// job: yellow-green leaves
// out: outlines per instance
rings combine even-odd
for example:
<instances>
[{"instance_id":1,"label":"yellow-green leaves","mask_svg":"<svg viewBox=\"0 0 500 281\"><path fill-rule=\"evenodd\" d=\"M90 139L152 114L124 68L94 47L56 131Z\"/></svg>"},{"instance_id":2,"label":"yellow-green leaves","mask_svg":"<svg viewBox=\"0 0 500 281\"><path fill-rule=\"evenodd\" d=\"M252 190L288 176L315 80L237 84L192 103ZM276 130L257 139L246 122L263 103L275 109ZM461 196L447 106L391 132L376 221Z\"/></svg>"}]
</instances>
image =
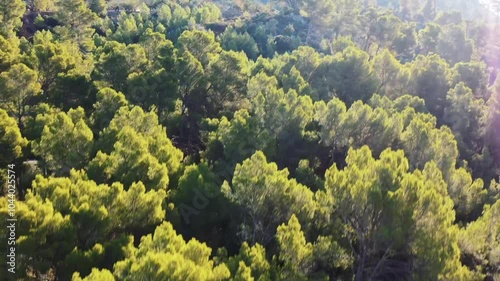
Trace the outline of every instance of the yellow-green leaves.
<instances>
[{"instance_id":1,"label":"yellow-green leaves","mask_svg":"<svg viewBox=\"0 0 500 281\"><path fill-rule=\"evenodd\" d=\"M12 66L9 70L0 73L0 87L2 90L0 94L1 107L8 111L11 115L15 116L18 120L19 125L21 125L22 118L26 113L30 99L41 92L41 86L38 82L38 73L21 63Z\"/></svg>"},{"instance_id":2,"label":"yellow-green leaves","mask_svg":"<svg viewBox=\"0 0 500 281\"><path fill-rule=\"evenodd\" d=\"M205 245L193 239L186 243L181 236L177 234L170 223L165 222L157 227L153 235L150 234L142 238L139 247L132 249L126 259L115 264L114 269L114 273L118 280L129 281L152 279L156 280L193 281L218 281L226 280L230 275L228 268L223 264L217 265L210 259L211 249Z\"/></svg>"},{"instance_id":3,"label":"yellow-green leaves","mask_svg":"<svg viewBox=\"0 0 500 281\"><path fill-rule=\"evenodd\" d=\"M157 224L163 220L165 212L162 208L162 203L166 196L166 191L147 191L142 183L135 183L126 191L121 183L114 183L110 185L99 185L88 179L84 172L72 170L69 178L61 178L53 177L45 178L39 175L33 183L33 188L26 196L26 201L17 201L16 217L19 223L17 245L19 250L27 254L21 257L19 271L21 277L25 277L27 270L44 274L52 268L58 268L55 273L59 278L67 280L76 269L86 270L103 263L114 262L123 255L120 247L127 243L127 239L123 239L121 233ZM0 204L0 212L3 216L7 214L7 200L1 199ZM107 254L113 254L110 261L101 260Z\"/></svg>"},{"instance_id":4,"label":"yellow-green leaves","mask_svg":"<svg viewBox=\"0 0 500 281\"><path fill-rule=\"evenodd\" d=\"M442 117L445 107L446 95L449 89L448 80L448 76L450 71L449 66L446 61L435 54L427 56L419 55L412 63L410 69L410 81L411 81L409 89L410 94L417 96L425 100L427 108L432 114L438 118Z\"/></svg>"},{"instance_id":5,"label":"yellow-green leaves","mask_svg":"<svg viewBox=\"0 0 500 281\"><path fill-rule=\"evenodd\" d=\"M234 277L234 281L238 280L245 281L251 280L262 281L271 281L271 266L266 257L266 251L264 247L258 243L250 247L247 242L243 242L241 246L238 254L228 258L226 264Z\"/></svg>"},{"instance_id":6,"label":"yellow-green leaves","mask_svg":"<svg viewBox=\"0 0 500 281\"><path fill-rule=\"evenodd\" d=\"M475 221L468 224L460 233L460 246L466 256L472 258L478 266L477 270L483 273L487 272L487 276L495 278L494 268L498 268L500 264L500 200L497 200L493 205L485 205L482 216Z\"/></svg>"},{"instance_id":7,"label":"yellow-green leaves","mask_svg":"<svg viewBox=\"0 0 500 281\"><path fill-rule=\"evenodd\" d=\"M293 214L287 224L283 224L278 227L276 235L279 247L279 260L284 263L283 268L280 273L280 280L308 280L306 277L308 272L311 270L313 258L313 246L311 243L307 243L304 234L301 230L301 226L296 216Z\"/></svg>"},{"instance_id":8,"label":"yellow-green leaves","mask_svg":"<svg viewBox=\"0 0 500 281\"><path fill-rule=\"evenodd\" d=\"M62 112L54 115L44 124L44 128L40 140L34 141L32 146L35 154L43 157L49 169L57 174L66 174L72 168L82 168L89 159L91 151L93 147L93 135L84 118L84 112L82 108L68 111L68 114Z\"/></svg>"},{"instance_id":9,"label":"yellow-green leaves","mask_svg":"<svg viewBox=\"0 0 500 281\"><path fill-rule=\"evenodd\" d=\"M268 163L266 158L262 152L258 151L250 158L237 165L234 174L231 187L225 186L226 196L232 201L244 210L243 215L248 218L248 223L242 225L244 239L266 244L273 238L274 232L279 224L288 220L292 214L296 214L300 218L305 221L312 218L315 210L315 205L313 199L313 193L306 187L296 182L296 180L287 178L289 174L288 170L278 170L276 163Z\"/></svg>"},{"instance_id":10,"label":"yellow-green leaves","mask_svg":"<svg viewBox=\"0 0 500 281\"><path fill-rule=\"evenodd\" d=\"M0 71L5 71L13 64L19 60L20 51L19 46L20 40L16 37L5 37L0 34Z\"/></svg>"},{"instance_id":11,"label":"yellow-green leaves","mask_svg":"<svg viewBox=\"0 0 500 281\"><path fill-rule=\"evenodd\" d=\"M169 176L175 175L180 168L180 163L184 154L174 146L166 134L166 129L158 124L157 116L152 112L146 113L139 107L128 108L123 106L116 114L108 127L102 131L97 149L99 150L96 156L89 164L89 175L99 181L110 182L119 181L128 186L134 182L141 181L146 185L147 189L166 190L169 183Z\"/></svg>"},{"instance_id":12,"label":"yellow-green leaves","mask_svg":"<svg viewBox=\"0 0 500 281\"><path fill-rule=\"evenodd\" d=\"M75 273L72 277L72 281L115 281L114 277L110 271L105 269L104 270L92 269L92 270L91 274L82 279L79 273Z\"/></svg>"},{"instance_id":13,"label":"yellow-green leaves","mask_svg":"<svg viewBox=\"0 0 500 281\"><path fill-rule=\"evenodd\" d=\"M55 27L55 32L65 40L70 40L77 43L81 47L87 50L93 49L94 45L91 36L94 29L90 27L97 19L97 15L90 10L84 0L59 0L55 2L57 8L56 19L63 25Z\"/></svg>"},{"instance_id":14,"label":"yellow-green leaves","mask_svg":"<svg viewBox=\"0 0 500 281\"><path fill-rule=\"evenodd\" d=\"M15 119L9 116L5 110L0 109L0 143L2 154L0 158L0 162L4 165L11 164L11 162L22 155L22 150L29 142L22 136L16 121Z\"/></svg>"},{"instance_id":15,"label":"yellow-green leaves","mask_svg":"<svg viewBox=\"0 0 500 281\"><path fill-rule=\"evenodd\" d=\"M0 33L1 35L10 37L16 30L18 28L22 25L21 18L26 10L26 4L21 0L7 0L2 2L0 6L0 22L2 22L0 29Z\"/></svg>"},{"instance_id":16,"label":"yellow-green leaves","mask_svg":"<svg viewBox=\"0 0 500 281\"><path fill-rule=\"evenodd\" d=\"M317 197L323 211L330 209L331 215L325 217L333 224L338 217L344 224L344 235L356 246L353 250L356 263L356 278L383 275L391 269L402 255L413 261L406 264L400 264L395 272L399 277L410 276L418 280L457 278L468 276L469 272L459 263L460 253L458 246L458 229L453 223L455 218L453 203L447 194L446 185L436 164L426 165L424 171L409 172L409 164L402 151L384 150L378 160L372 158L370 149L365 146L358 150L350 150L346 160L347 166L340 171L335 165L326 172L325 191L318 192ZM369 264L378 264L371 268Z\"/></svg>"},{"instance_id":17,"label":"yellow-green leaves","mask_svg":"<svg viewBox=\"0 0 500 281\"><path fill-rule=\"evenodd\" d=\"M399 137L403 128L402 117L397 113L390 114L385 110L381 108L372 109L369 105L364 104L360 101L355 102L347 111L344 103L338 99L334 98L326 104L323 102L316 102L316 119L321 127L320 134L322 142L337 149L343 149L351 146L357 148L363 145L367 145L377 154L387 147L391 147Z\"/></svg>"}]
</instances>

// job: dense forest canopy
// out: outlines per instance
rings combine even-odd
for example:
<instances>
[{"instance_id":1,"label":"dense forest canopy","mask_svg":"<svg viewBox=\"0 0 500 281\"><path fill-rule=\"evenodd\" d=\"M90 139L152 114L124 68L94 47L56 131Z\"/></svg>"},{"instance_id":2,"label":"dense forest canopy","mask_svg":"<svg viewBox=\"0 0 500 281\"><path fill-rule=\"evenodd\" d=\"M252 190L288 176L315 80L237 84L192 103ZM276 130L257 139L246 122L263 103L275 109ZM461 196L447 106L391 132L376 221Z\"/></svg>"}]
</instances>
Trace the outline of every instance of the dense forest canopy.
<instances>
[{"instance_id":1,"label":"dense forest canopy","mask_svg":"<svg viewBox=\"0 0 500 281\"><path fill-rule=\"evenodd\" d=\"M141 280L210 281L325 280L500 280L500 75L500 24L496 1L446 0L194 0L2 0L0 6L0 216L3 221L16 217L15 232L0 226L0 277L10 280L136 281ZM15 249L15 265L8 264L11 251Z\"/></svg>"}]
</instances>

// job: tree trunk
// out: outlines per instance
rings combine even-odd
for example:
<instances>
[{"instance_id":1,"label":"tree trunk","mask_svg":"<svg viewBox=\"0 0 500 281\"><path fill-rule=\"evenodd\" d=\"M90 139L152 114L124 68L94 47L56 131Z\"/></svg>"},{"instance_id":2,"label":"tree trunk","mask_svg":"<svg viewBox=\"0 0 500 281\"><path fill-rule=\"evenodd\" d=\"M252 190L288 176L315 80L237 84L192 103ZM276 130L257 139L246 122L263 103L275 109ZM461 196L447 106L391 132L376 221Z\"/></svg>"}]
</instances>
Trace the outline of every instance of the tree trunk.
<instances>
[{"instance_id":1,"label":"tree trunk","mask_svg":"<svg viewBox=\"0 0 500 281\"><path fill-rule=\"evenodd\" d=\"M362 250L361 255L361 257L358 265L356 270L355 281L362 281L363 279L363 274L365 263L365 261L366 255L364 250Z\"/></svg>"}]
</instances>

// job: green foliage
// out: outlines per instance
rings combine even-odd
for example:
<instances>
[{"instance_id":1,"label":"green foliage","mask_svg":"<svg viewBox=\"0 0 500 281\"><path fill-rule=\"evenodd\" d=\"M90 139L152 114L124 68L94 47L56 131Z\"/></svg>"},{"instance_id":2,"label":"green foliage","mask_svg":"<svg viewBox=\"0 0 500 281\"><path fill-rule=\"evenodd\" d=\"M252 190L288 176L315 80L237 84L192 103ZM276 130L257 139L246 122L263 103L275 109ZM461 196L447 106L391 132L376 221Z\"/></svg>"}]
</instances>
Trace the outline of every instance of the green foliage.
<instances>
[{"instance_id":1,"label":"green foliage","mask_svg":"<svg viewBox=\"0 0 500 281\"><path fill-rule=\"evenodd\" d=\"M493 280L499 276L498 210L500 193L500 78L491 86L498 70L498 35L494 22L484 23L486 9L475 1L427 0L307 0L252 1L82 0L4 0L0 5L0 164L1 195L6 195L8 170L15 170L16 195L0 197L0 219L16 217L16 280L261 280ZM7 265L5 248L0 253L2 271ZM9 230L0 228L0 240L8 238ZM16 210L12 214L12 199L16 199Z\"/></svg>"},{"instance_id":2,"label":"green foliage","mask_svg":"<svg viewBox=\"0 0 500 281\"><path fill-rule=\"evenodd\" d=\"M2 25L0 29L0 35L10 37L17 28L21 27L22 21L21 23L21 18L24 13L26 9L26 5L24 1L18 0L7 0L2 2L0 6L0 22L2 22Z\"/></svg>"},{"instance_id":3,"label":"green foliage","mask_svg":"<svg viewBox=\"0 0 500 281\"><path fill-rule=\"evenodd\" d=\"M311 190L316 191L323 187L324 186L324 182L320 177L316 175L314 169L316 167L310 167L312 166L309 160L305 159L303 159L299 161L297 168L295 171L295 177L299 183L303 184L309 187Z\"/></svg>"},{"instance_id":4,"label":"green foliage","mask_svg":"<svg viewBox=\"0 0 500 281\"><path fill-rule=\"evenodd\" d=\"M189 53L200 62L202 66L206 67L211 60L210 56L220 52L221 50L219 43L215 41L215 36L213 32L191 31L186 31L181 34L178 40L179 50L182 52Z\"/></svg>"},{"instance_id":5,"label":"green foliage","mask_svg":"<svg viewBox=\"0 0 500 281\"><path fill-rule=\"evenodd\" d=\"M166 190L170 181L170 177L176 175L180 168L180 163L184 154L174 146L166 134L166 129L158 124L157 116L152 112L146 113L138 107L128 108L122 106L111 121L108 127L103 130L97 147L98 151L96 157L88 164L89 177L100 182L106 182L110 183L116 181L122 182L127 187L138 181L142 181L148 189Z\"/></svg>"},{"instance_id":6,"label":"green foliage","mask_svg":"<svg viewBox=\"0 0 500 281\"><path fill-rule=\"evenodd\" d=\"M200 7L196 7L193 11L194 17L196 21L196 23L200 24L204 24L218 21L219 20L221 16L221 12L218 7L214 4L212 3L208 3Z\"/></svg>"},{"instance_id":7,"label":"green foliage","mask_svg":"<svg viewBox=\"0 0 500 281\"><path fill-rule=\"evenodd\" d=\"M17 158L21 157L23 148L27 146L28 142L21 134L17 123L15 119L9 116L5 110L0 109L0 137L0 143L2 154L0 158L0 161L4 166L11 163Z\"/></svg>"},{"instance_id":8,"label":"green foliage","mask_svg":"<svg viewBox=\"0 0 500 281\"><path fill-rule=\"evenodd\" d=\"M404 22L400 27L395 38L392 43L392 47L397 54L397 58L401 61L407 62L413 59L415 54L415 48L417 43L416 32L415 30L417 25L413 22Z\"/></svg>"},{"instance_id":9,"label":"green foliage","mask_svg":"<svg viewBox=\"0 0 500 281\"><path fill-rule=\"evenodd\" d=\"M26 65L37 72L38 80L45 95L49 95L53 92L57 84L59 74L86 74L90 73L92 66L89 60L85 60L77 45L68 41L62 42L56 40L51 32L47 31L42 31L35 34L33 38L33 43L29 45L22 60Z\"/></svg>"},{"instance_id":10,"label":"green foliage","mask_svg":"<svg viewBox=\"0 0 500 281\"><path fill-rule=\"evenodd\" d=\"M485 108L484 101L480 99L475 99L471 89L466 86L464 82L461 82L448 92L447 99L450 106L445 109L443 120L452 130L458 143L459 148L462 153L462 156L470 157L476 152L472 152L480 141L478 137L480 134L481 121Z\"/></svg>"},{"instance_id":11,"label":"green foliage","mask_svg":"<svg viewBox=\"0 0 500 281\"><path fill-rule=\"evenodd\" d=\"M264 247L258 243L250 247L247 242L243 242L241 246L238 254L228 258L226 264L234 277L234 280L251 280L266 281L270 280L271 266L266 257L266 251Z\"/></svg>"},{"instance_id":12,"label":"green foliage","mask_svg":"<svg viewBox=\"0 0 500 281\"><path fill-rule=\"evenodd\" d=\"M81 278L79 273L75 273L72 277L71 281L115 281L115 279L112 274L109 270L103 270L101 271L96 269L92 269L92 273L84 278Z\"/></svg>"},{"instance_id":13,"label":"green foliage","mask_svg":"<svg viewBox=\"0 0 500 281\"><path fill-rule=\"evenodd\" d=\"M425 100L429 112L438 118L442 118L446 104L446 96L449 89L448 81L449 67L445 61L437 55L433 55L425 56L419 55L412 64L410 70L410 93Z\"/></svg>"},{"instance_id":14,"label":"green foliage","mask_svg":"<svg viewBox=\"0 0 500 281\"><path fill-rule=\"evenodd\" d=\"M450 79L453 86L461 82L465 83L465 85L471 89L475 97L480 98L487 100L489 97L487 90L488 86L488 75L485 64L480 62L470 61L472 62L459 62L454 65L453 70L453 74Z\"/></svg>"},{"instance_id":15,"label":"green foliage","mask_svg":"<svg viewBox=\"0 0 500 281\"><path fill-rule=\"evenodd\" d=\"M443 278L458 278L449 276L468 276L468 271L459 264L460 252L458 248L458 229L453 225L454 215L452 202L446 195L446 186L434 164L427 166L423 172L417 171L412 173L408 172L409 165L402 151L395 152L387 150L382 153L379 160L372 159L368 146L357 150L350 150L346 161L348 166L340 171L335 165L326 172L325 191L319 192L322 204L319 212L328 212L329 221L338 216L345 223L344 230L351 244L358 245L354 250L356 262L356 278L384 275L386 270L391 270L401 278L410 275L417 280L425 280ZM407 270L402 264L396 267L395 260L400 255L406 256L412 261ZM441 232L435 233L438 226ZM374 268L367 265L376 264Z\"/></svg>"},{"instance_id":16,"label":"green foliage","mask_svg":"<svg viewBox=\"0 0 500 281\"><path fill-rule=\"evenodd\" d=\"M57 11L55 18L63 25L56 27L55 32L64 39L74 41L80 46L87 50L93 49L93 44L90 38L94 31L91 27L92 23L98 18L87 5L84 0L58 0L55 4ZM96 10L97 6L91 4L90 7Z\"/></svg>"},{"instance_id":17,"label":"green foliage","mask_svg":"<svg viewBox=\"0 0 500 281\"><path fill-rule=\"evenodd\" d=\"M245 109L238 110L230 122L225 116L221 118L216 131L209 134L209 154L214 154L217 144L221 145L223 150L223 159L231 172L235 164L247 158L257 150L263 150L267 156L279 163L289 167L296 166L300 160L307 156L306 151L298 150L291 152L287 151L293 147L305 145L303 140L307 137L306 126L312 121L313 105L309 96L299 96L293 89L285 93L282 89L277 88L278 82L276 78L261 73L250 79L248 86L248 91L247 95L251 102L249 110ZM289 154L283 158L285 152Z\"/></svg>"},{"instance_id":18,"label":"green foliage","mask_svg":"<svg viewBox=\"0 0 500 281\"><path fill-rule=\"evenodd\" d=\"M368 51L370 48L371 44L376 43L377 45L377 51L380 47L384 48L389 47L393 42L398 34L402 24L400 19L394 15L391 11L378 9L372 6L365 12L364 16L364 20L367 26L365 28L367 33L364 42L363 50Z\"/></svg>"},{"instance_id":19,"label":"green foliage","mask_svg":"<svg viewBox=\"0 0 500 281\"><path fill-rule=\"evenodd\" d=\"M442 31L442 29L440 25L431 22L426 25L424 29L420 30L418 34L418 42L419 46L425 54L433 52L436 52L440 34Z\"/></svg>"},{"instance_id":20,"label":"green foliage","mask_svg":"<svg viewBox=\"0 0 500 281\"><path fill-rule=\"evenodd\" d=\"M238 53L231 51L223 51L218 55L213 56L207 68L207 75L210 81L213 81L210 86L211 92L209 95L210 102L214 107L213 111L223 113L221 114L232 112L241 107L241 103L246 93L246 86L248 78L248 59L242 52Z\"/></svg>"},{"instance_id":21,"label":"green foliage","mask_svg":"<svg viewBox=\"0 0 500 281\"><path fill-rule=\"evenodd\" d=\"M184 173L179 179L178 187L171 191L170 199L175 205L178 213L183 220L184 224L180 225L186 228L197 237L202 237L208 234L207 229L221 228L228 221L230 210L229 202L221 195L221 190L220 181L216 174L214 174L206 164L193 165L185 167Z\"/></svg>"},{"instance_id":22,"label":"green foliage","mask_svg":"<svg viewBox=\"0 0 500 281\"><path fill-rule=\"evenodd\" d=\"M71 110L67 113L59 113L52 116L44 116L39 118L44 118L43 122L44 128L42 132L40 140L34 141L32 145L34 154L42 157L48 168L56 174L66 174L72 168L80 169L88 162L93 145L93 134L91 130L88 126L84 118L85 113L81 107L75 110Z\"/></svg>"},{"instance_id":23,"label":"green foliage","mask_svg":"<svg viewBox=\"0 0 500 281\"><path fill-rule=\"evenodd\" d=\"M437 48L437 52L452 65L460 61L467 62L471 59L473 48L472 40L467 38L465 32L465 27L462 25L446 25L443 29L438 38Z\"/></svg>"},{"instance_id":24,"label":"green foliage","mask_svg":"<svg viewBox=\"0 0 500 281\"><path fill-rule=\"evenodd\" d=\"M104 0L85 0L86 4L89 10L98 15L104 15L107 9L106 1Z\"/></svg>"},{"instance_id":25,"label":"green foliage","mask_svg":"<svg viewBox=\"0 0 500 281\"><path fill-rule=\"evenodd\" d=\"M343 51L349 47L354 47L356 46L355 42L352 41L351 38L343 36L340 36L334 40L329 46L330 52L331 54L335 54Z\"/></svg>"},{"instance_id":26,"label":"green foliage","mask_svg":"<svg viewBox=\"0 0 500 281\"><path fill-rule=\"evenodd\" d=\"M184 7L176 3L172 3L168 4L164 4L159 7L157 11L158 15L158 21L164 25L169 27L168 29L167 36L169 39L175 42L182 33L186 30L191 29L195 25L196 21L191 15L191 11L189 7Z\"/></svg>"},{"instance_id":27,"label":"green foliage","mask_svg":"<svg viewBox=\"0 0 500 281\"><path fill-rule=\"evenodd\" d=\"M242 209L242 215L248 218L249 222L242 225L241 234L244 239L253 243L258 242L265 245L271 240L278 225L288 220L292 214L295 214L304 221L308 221L314 215L315 207L313 199L313 193L306 187L296 182L296 180L288 178L289 172L286 170L279 170L275 163L268 163L266 158L261 151L257 151L252 157L237 165L234 174L231 186L225 182L223 189L224 195Z\"/></svg>"},{"instance_id":28,"label":"green foliage","mask_svg":"<svg viewBox=\"0 0 500 281\"><path fill-rule=\"evenodd\" d=\"M408 69L401 64L391 53L387 48L373 58L372 65L376 78L378 81L378 86L374 92L378 94L387 96L393 98L395 98L407 93L409 81L409 74Z\"/></svg>"},{"instance_id":29,"label":"green foliage","mask_svg":"<svg viewBox=\"0 0 500 281\"><path fill-rule=\"evenodd\" d=\"M0 34L0 71L4 71L14 64L19 60L20 51L19 46L20 40L16 37L5 37Z\"/></svg>"},{"instance_id":30,"label":"green foliage","mask_svg":"<svg viewBox=\"0 0 500 281\"><path fill-rule=\"evenodd\" d=\"M423 169L426 163L430 161L434 161L443 173L446 180L451 170L455 166L458 154L457 144L450 129L444 126L438 129L436 128L436 121L434 117L422 114L416 114L401 135L401 143L413 168Z\"/></svg>"},{"instance_id":31,"label":"green foliage","mask_svg":"<svg viewBox=\"0 0 500 281\"><path fill-rule=\"evenodd\" d=\"M377 90L377 83L368 60L369 56L361 50L354 47L349 47L340 53L337 53L333 56L328 56L324 58L310 79L310 83L313 88L321 99L329 99L332 97L337 97L344 101L347 105L351 105L354 101L359 100L365 101L369 99L373 93Z\"/></svg>"},{"instance_id":32,"label":"green foliage","mask_svg":"<svg viewBox=\"0 0 500 281\"><path fill-rule=\"evenodd\" d=\"M465 217L468 215L485 201L487 193L487 189L483 189L483 183L482 179L473 180L471 176L464 168L460 168L453 172L450 179L448 188L449 194L455 205L456 212L458 217L461 218Z\"/></svg>"},{"instance_id":33,"label":"green foliage","mask_svg":"<svg viewBox=\"0 0 500 281\"><path fill-rule=\"evenodd\" d=\"M96 67L93 75L94 79L105 82L107 86L109 86L116 90L123 91L129 75L135 72L141 72L147 62L146 54L144 49L142 46L135 44L126 45L115 41L107 41L103 47L98 48L96 59Z\"/></svg>"},{"instance_id":34,"label":"green foliage","mask_svg":"<svg viewBox=\"0 0 500 281\"><path fill-rule=\"evenodd\" d=\"M164 213L161 204L166 195L165 191L146 191L142 183L135 183L126 192L121 183L115 183L111 186L105 185L98 185L94 182L87 179L85 173L72 170L70 178L58 178L37 176L33 184L33 191L29 191L24 202L19 202L16 211L19 226L17 244L18 250L26 254L20 258L17 270L22 278L29 272L34 272L39 276L50 270L54 271L59 278L68 279L77 268L83 268L76 262L71 261L76 257L74 251L93 249L89 254L98 256L110 252L98 244L107 241L112 241L116 234L124 230L155 224L163 219ZM2 200L0 209L3 217L7 214L7 200ZM99 266L99 259L92 258L88 269Z\"/></svg>"},{"instance_id":35,"label":"green foliage","mask_svg":"<svg viewBox=\"0 0 500 281\"><path fill-rule=\"evenodd\" d=\"M311 270L313 254L313 245L310 243L306 243L306 240L301 230L301 226L295 215L292 215L287 225L283 224L278 227L276 235L280 250L279 253L279 260L283 263L283 267L280 272L279 280L306 280L307 273Z\"/></svg>"},{"instance_id":36,"label":"green foliage","mask_svg":"<svg viewBox=\"0 0 500 281\"><path fill-rule=\"evenodd\" d=\"M216 123L216 131L208 133L207 157L212 158L223 158L222 166L228 166L227 170L232 171L235 165L249 157L258 149L266 151L266 155L273 152L273 148L270 143L271 141L269 137L266 133L256 134L254 133L260 131L258 122L255 118L251 117L249 112L243 109L236 112L230 122L225 116L218 120L214 120ZM226 167L220 167L225 171Z\"/></svg>"},{"instance_id":37,"label":"green foliage","mask_svg":"<svg viewBox=\"0 0 500 281\"><path fill-rule=\"evenodd\" d=\"M8 165L16 164L23 154L23 150L28 144L28 140L22 136L21 132L15 119L9 116L5 110L0 109L0 151L2 151L0 158L0 164L3 166L0 169L0 173L3 173L0 177L0 190L1 194L6 194L7 188L8 176L9 174L7 170Z\"/></svg>"},{"instance_id":38,"label":"green foliage","mask_svg":"<svg viewBox=\"0 0 500 281\"><path fill-rule=\"evenodd\" d=\"M45 0L28 0L24 2L26 2L27 10L32 11L50 11L54 10L55 4L53 1Z\"/></svg>"},{"instance_id":39,"label":"green foliage","mask_svg":"<svg viewBox=\"0 0 500 281\"><path fill-rule=\"evenodd\" d=\"M231 27L229 27L220 35L221 47L226 50L242 51L246 54L248 58L255 60L259 54L259 50L257 44L253 38L247 32L243 33L239 33Z\"/></svg>"},{"instance_id":40,"label":"green foliage","mask_svg":"<svg viewBox=\"0 0 500 281\"><path fill-rule=\"evenodd\" d=\"M321 102L316 103L316 119L321 127L320 134L321 139L324 144L339 149L343 149L349 147L357 148L366 145L370 146L377 155L387 147L395 143L403 129L403 125L401 117L397 114L389 115L388 112L381 108L372 109L369 105L364 104L360 101L356 102L346 111L345 105L338 99L333 98L328 104Z\"/></svg>"},{"instance_id":41,"label":"green foliage","mask_svg":"<svg viewBox=\"0 0 500 281\"><path fill-rule=\"evenodd\" d=\"M102 88L97 94L97 99L94 105L94 110L91 117L93 128L98 132L108 127L116 112L121 108L128 105L128 102L123 94L114 90L110 88Z\"/></svg>"},{"instance_id":42,"label":"green foliage","mask_svg":"<svg viewBox=\"0 0 500 281\"><path fill-rule=\"evenodd\" d=\"M382 108L392 114L397 113L402 113L405 111L411 111L411 109L417 112L426 113L427 111L424 100L418 97L409 95L404 95L399 97L394 100L392 100L386 97L375 94L367 103L374 108L378 108L378 107ZM409 123L405 123L406 125Z\"/></svg>"},{"instance_id":43,"label":"green foliage","mask_svg":"<svg viewBox=\"0 0 500 281\"><path fill-rule=\"evenodd\" d=\"M499 219L500 205L500 201L496 201L493 205L485 205L482 216L475 221L470 223L460 231L460 246L466 256L470 257L477 266L476 269L481 272L486 274L487 278L495 278L494 268L497 268L500 263L500 243L498 236L500 233L500 223Z\"/></svg>"},{"instance_id":44,"label":"green foliage","mask_svg":"<svg viewBox=\"0 0 500 281\"><path fill-rule=\"evenodd\" d=\"M210 260L211 249L205 245L193 239L186 243L181 236L177 234L170 223L165 222L157 227L153 235L150 234L142 238L138 248L132 248L127 254L126 259L115 264L114 269L114 274L118 280L166 279L182 281L185 280L203 281L214 280L224 280L230 276L228 268L223 264L215 265L214 261Z\"/></svg>"},{"instance_id":45,"label":"green foliage","mask_svg":"<svg viewBox=\"0 0 500 281\"><path fill-rule=\"evenodd\" d=\"M118 16L116 30L113 26L114 31L108 31L111 33L109 37L121 43L129 44L133 43L137 43L140 37L149 29L153 28L153 23L148 19L149 15L149 11L144 11L148 14L144 15L142 13L138 14L128 14L122 11Z\"/></svg>"},{"instance_id":46,"label":"green foliage","mask_svg":"<svg viewBox=\"0 0 500 281\"><path fill-rule=\"evenodd\" d=\"M0 76L0 86L2 89L0 96L2 103L1 107L8 111L9 114L16 117L19 126L22 126L22 119L26 114L27 108L33 97L40 93L41 87L37 80L37 72L32 70L23 64L17 64L12 66L9 70L1 73Z\"/></svg>"}]
</instances>

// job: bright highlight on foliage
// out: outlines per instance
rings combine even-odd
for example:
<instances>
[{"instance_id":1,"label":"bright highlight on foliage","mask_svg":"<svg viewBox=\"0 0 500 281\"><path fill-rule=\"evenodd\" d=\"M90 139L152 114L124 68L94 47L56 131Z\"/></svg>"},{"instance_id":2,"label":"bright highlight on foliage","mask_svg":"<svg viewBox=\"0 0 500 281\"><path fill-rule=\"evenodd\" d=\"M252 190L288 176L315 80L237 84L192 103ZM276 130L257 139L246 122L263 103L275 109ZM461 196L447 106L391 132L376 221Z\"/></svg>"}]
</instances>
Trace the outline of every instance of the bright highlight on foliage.
<instances>
[{"instance_id":1,"label":"bright highlight on foliage","mask_svg":"<svg viewBox=\"0 0 500 281\"><path fill-rule=\"evenodd\" d=\"M130 281L143 280L202 281L347 280L500 280L500 42L498 1L468 0L215 0L211 1L161 0L5 0L0 3L0 217L0 276L16 280Z\"/></svg>"}]
</instances>

